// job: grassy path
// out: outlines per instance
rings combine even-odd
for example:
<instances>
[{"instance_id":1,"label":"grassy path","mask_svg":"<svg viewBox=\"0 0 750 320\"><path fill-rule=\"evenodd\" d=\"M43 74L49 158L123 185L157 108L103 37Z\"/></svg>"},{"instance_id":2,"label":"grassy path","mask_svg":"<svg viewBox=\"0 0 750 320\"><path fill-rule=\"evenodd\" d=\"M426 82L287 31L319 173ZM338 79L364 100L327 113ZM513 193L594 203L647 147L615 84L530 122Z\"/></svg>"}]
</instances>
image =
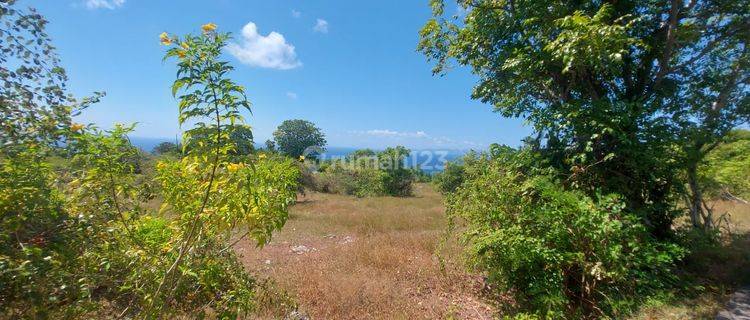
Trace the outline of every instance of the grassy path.
<instances>
[{"instance_id":1,"label":"grassy path","mask_svg":"<svg viewBox=\"0 0 750 320\"><path fill-rule=\"evenodd\" d=\"M435 253L445 229L445 217L441 196L428 185L416 185L416 197L402 198L384 197L359 199L347 196L312 193L303 198L292 208L290 219L282 231L261 251L248 242L240 242L236 248L246 266L255 273L273 280L300 304L300 311L316 319L410 319L439 318L490 319L494 309L480 298L482 286L481 277L467 273L459 262L456 245L448 245L441 251L446 260L445 272L441 272L440 263Z\"/></svg>"}]
</instances>

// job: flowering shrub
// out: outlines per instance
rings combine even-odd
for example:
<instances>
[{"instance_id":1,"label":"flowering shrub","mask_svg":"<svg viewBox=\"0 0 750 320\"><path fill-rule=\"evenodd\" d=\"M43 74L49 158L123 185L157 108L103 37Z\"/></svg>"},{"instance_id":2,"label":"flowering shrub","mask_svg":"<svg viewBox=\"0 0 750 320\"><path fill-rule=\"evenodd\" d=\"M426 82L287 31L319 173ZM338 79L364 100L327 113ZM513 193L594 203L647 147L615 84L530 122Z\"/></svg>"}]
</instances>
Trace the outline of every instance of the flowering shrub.
<instances>
[{"instance_id":1,"label":"flowering shrub","mask_svg":"<svg viewBox=\"0 0 750 320\"><path fill-rule=\"evenodd\" d=\"M183 138L190 146L177 161L167 157L157 164L154 181L140 173L139 151L129 143L128 135L134 127L119 125L108 131L70 122L71 108L57 108L69 112L59 120L49 118L48 128L57 128L53 135L66 139L64 148L48 141L49 131L39 130L37 139L20 122L9 124L8 132L25 132L23 139L11 140L0 149L0 306L0 318L42 318L60 316L64 318L125 317L159 318L176 316L237 318L253 311L257 285L234 254L232 246L240 238L249 237L262 247L286 221L288 207L295 199L299 171L294 160L243 155L232 134L247 129L239 112L250 107L241 87L225 77L232 67L218 59L229 34L216 33L216 24L205 24L201 33L180 38L163 33L159 42L169 46L166 57L177 59L178 73L172 91L179 99L179 121L181 125L191 124ZM145 202L152 198L150 183L158 184L162 202L160 212L153 212ZM49 154L61 155L60 171L52 170Z\"/></svg>"}]
</instances>

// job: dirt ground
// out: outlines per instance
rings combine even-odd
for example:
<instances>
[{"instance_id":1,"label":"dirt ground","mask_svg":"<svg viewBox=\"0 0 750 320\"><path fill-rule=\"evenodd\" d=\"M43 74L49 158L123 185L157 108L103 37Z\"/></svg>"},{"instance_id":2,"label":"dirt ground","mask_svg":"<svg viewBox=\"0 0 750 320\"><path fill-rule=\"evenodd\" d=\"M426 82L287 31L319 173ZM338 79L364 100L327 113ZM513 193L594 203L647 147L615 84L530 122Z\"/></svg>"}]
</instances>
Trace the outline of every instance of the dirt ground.
<instances>
[{"instance_id":1,"label":"dirt ground","mask_svg":"<svg viewBox=\"0 0 750 320\"><path fill-rule=\"evenodd\" d=\"M260 249L245 241L239 242L236 248L247 268L261 278L271 279L281 289L286 291L298 303L300 312L314 319L421 319L429 318L490 319L496 314L492 305L482 298L483 286L482 277L468 272L461 262L455 242L450 240L444 246L446 220L441 196L428 185L420 184L415 187L415 196L406 198L382 197L360 199L348 196L316 193L308 193L291 209L290 218L283 230L274 237L271 243Z\"/></svg>"},{"instance_id":2,"label":"dirt ground","mask_svg":"<svg viewBox=\"0 0 750 320\"><path fill-rule=\"evenodd\" d=\"M501 307L513 303L510 299L496 296L488 299L483 278L479 275L468 271L461 260L460 249L453 236L445 237L446 221L442 197L427 184L417 184L414 197L401 198L387 197L365 198L319 193L308 193L291 208L289 220L283 230L276 234L271 243L260 249L246 241L238 242L236 249L247 268L258 278L273 284L273 291L285 291L298 306L299 314L315 319L493 319L500 315L498 305L493 305L492 300L498 301ZM728 296L710 292L683 303L647 306L629 318L633 319L666 319L711 318L725 305ZM717 216L726 214L725 226L733 234L746 234L750 229L750 205L725 202L716 202L715 207ZM273 306L259 314L258 318L284 318L290 310Z\"/></svg>"}]
</instances>

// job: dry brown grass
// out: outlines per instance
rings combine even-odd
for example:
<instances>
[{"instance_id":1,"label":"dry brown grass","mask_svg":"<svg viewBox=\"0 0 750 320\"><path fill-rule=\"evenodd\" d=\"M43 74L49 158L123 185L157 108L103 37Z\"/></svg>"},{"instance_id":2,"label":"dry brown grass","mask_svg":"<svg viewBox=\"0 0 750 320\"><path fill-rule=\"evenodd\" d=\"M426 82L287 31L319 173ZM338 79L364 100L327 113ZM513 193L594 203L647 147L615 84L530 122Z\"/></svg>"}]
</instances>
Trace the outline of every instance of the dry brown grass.
<instances>
[{"instance_id":1,"label":"dry brown grass","mask_svg":"<svg viewBox=\"0 0 750 320\"><path fill-rule=\"evenodd\" d=\"M738 233L750 232L750 204L746 204L734 201L718 201L713 203L714 214L718 216L723 216L727 217L731 231Z\"/></svg>"},{"instance_id":2,"label":"dry brown grass","mask_svg":"<svg viewBox=\"0 0 750 320\"><path fill-rule=\"evenodd\" d=\"M380 197L359 199L347 196L316 193L310 193L292 208L289 222L268 246L260 250L246 242L239 243L237 249L247 267L262 278L270 278L281 288L287 291L299 304L300 311L316 319L426 319L445 318L490 319L496 310L481 297L482 278L465 272L458 260L459 247L450 244L440 251L446 262L444 272L435 253L445 230L445 217L441 196L428 185L421 184L416 187L416 196L407 198ZM292 252L292 246L305 245L311 251L300 254Z\"/></svg>"},{"instance_id":3,"label":"dry brown grass","mask_svg":"<svg viewBox=\"0 0 750 320\"><path fill-rule=\"evenodd\" d=\"M310 193L291 209L289 222L264 249L258 249L246 241L238 243L237 250L248 269L262 279L267 279L280 289L289 293L301 312L315 319L433 319L442 318L487 319L498 316L498 309L490 303L482 293L483 282L481 277L465 271L459 259L461 248L452 241L438 251L446 224L442 197L427 185L421 184L416 187L416 196L408 198L381 197L360 199L348 196L317 193ZM714 288L697 296L644 307L630 319L711 319L723 305L730 290ZM717 215L727 214L730 228L738 244L732 245L725 251L717 253L708 265L717 268L705 271L719 277L722 270L727 271L728 260L738 260L738 266L746 253L747 235L750 230L750 205L728 202L716 202L715 209ZM283 317L289 308L275 308L267 302L261 318ZM292 252L292 247L305 245L311 251L300 254ZM446 260L443 272L436 251Z\"/></svg>"}]
</instances>

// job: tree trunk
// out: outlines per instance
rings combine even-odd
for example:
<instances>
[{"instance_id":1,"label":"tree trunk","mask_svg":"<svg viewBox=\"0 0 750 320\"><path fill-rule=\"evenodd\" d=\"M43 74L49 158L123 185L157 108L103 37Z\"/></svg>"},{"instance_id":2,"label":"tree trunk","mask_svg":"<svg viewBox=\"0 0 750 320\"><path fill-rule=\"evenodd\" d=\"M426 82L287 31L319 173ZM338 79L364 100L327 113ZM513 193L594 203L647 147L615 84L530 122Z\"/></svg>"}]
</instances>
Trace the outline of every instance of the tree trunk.
<instances>
[{"instance_id":1,"label":"tree trunk","mask_svg":"<svg viewBox=\"0 0 750 320\"><path fill-rule=\"evenodd\" d=\"M689 203L690 216L693 227L700 229L706 227L703 220L704 215L703 204L703 196L697 181L697 162L692 162L688 164L687 173L688 183L690 191L688 205Z\"/></svg>"}]
</instances>

